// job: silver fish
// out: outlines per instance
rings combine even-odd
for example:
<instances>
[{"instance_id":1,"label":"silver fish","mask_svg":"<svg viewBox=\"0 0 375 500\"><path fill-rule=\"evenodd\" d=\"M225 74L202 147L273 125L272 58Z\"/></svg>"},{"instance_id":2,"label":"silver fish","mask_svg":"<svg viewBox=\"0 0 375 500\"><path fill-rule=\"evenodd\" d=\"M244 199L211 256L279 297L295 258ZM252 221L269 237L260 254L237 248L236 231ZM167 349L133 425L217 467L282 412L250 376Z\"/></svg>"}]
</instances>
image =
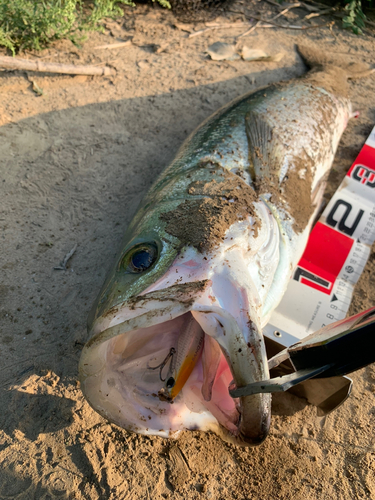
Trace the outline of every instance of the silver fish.
<instances>
[{"instance_id":1,"label":"silver fish","mask_svg":"<svg viewBox=\"0 0 375 500\"><path fill-rule=\"evenodd\" d=\"M323 58L316 51L301 47L299 51L312 70L302 78L272 85L240 98L220 110L200 126L185 142L174 160L156 181L141 204L125 235L122 248L94 306L89 321L90 339L83 350L80 365L81 388L92 407L107 419L130 431L175 438L181 430L214 431L226 440L243 446L260 444L269 432L271 409L270 395L260 394L231 399L227 387L240 387L269 377L266 350L262 330L271 313L280 301L305 246L324 191L325 183L341 136L352 113L347 91L348 66L337 59Z\"/></svg>"}]
</instances>

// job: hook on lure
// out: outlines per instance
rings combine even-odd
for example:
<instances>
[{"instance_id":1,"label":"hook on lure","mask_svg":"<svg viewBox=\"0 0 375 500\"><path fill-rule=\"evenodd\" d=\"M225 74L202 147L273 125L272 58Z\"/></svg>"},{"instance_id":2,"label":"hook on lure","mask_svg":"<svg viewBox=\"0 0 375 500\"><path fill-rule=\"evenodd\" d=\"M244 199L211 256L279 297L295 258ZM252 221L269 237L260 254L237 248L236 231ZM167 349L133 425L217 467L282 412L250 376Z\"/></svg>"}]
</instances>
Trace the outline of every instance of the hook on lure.
<instances>
[{"instance_id":1,"label":"hook on lure","mask_svg":"<svg viewBox=\"0 0 375 500\"><path fill-rule=\"evenodd\" d=\"M162 373L164 368L167 364L169 360L173 361L173 357L176 352L176 349L172 347L173 348L170 348L169 352L163 361L158 365L154 367L148 366L149 369L153 370L160 369L159 374L160 380L164 383L167 377L167 376L163 378Z\"/></svg>"},{"instance_id":2,"label":"hook on lure","mask_svg":"<svg viewBox=\"0 0 375 500\"><path fill-rule=\"evenodd\" d=\"M158 392L158 396L161 401L172 403L175 398L181 391L192 372L198 361L202 351L204 343L204 332L198 323L194 320L193 316L188 316L180 332L176 348L172 347L163 361L157 366L151 368L148 364L148 368L154 370L159 369L159 376L164 385ZM167 364L169 365L168 372L164 370ZM163 378L163 373L167 374Z\"/></svg>"}]
</instances>

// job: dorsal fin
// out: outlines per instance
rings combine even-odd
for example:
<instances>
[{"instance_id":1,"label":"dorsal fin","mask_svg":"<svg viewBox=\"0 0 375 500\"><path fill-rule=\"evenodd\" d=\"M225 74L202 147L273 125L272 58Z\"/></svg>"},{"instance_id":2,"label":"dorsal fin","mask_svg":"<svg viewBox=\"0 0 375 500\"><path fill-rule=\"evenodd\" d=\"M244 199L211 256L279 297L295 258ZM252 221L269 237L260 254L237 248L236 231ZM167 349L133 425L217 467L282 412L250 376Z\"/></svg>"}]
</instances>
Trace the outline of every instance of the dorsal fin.
<instances>
[{"instance_id":1,"label":"dorsal fin","mask_svg":"<svg viewBox=\"0 0 375 500\"><path fill-rule=\"evenodd\" d=\"M280 143L277 139L277 133L274 127L272 128L268 122L264 114L253 110L246 115L246 130L250 146L251 162L252 167L251 176L253 180L268 177L274 174L280 175L281 162L283 157L281 149Z\"/></svg>"}]
</instances>

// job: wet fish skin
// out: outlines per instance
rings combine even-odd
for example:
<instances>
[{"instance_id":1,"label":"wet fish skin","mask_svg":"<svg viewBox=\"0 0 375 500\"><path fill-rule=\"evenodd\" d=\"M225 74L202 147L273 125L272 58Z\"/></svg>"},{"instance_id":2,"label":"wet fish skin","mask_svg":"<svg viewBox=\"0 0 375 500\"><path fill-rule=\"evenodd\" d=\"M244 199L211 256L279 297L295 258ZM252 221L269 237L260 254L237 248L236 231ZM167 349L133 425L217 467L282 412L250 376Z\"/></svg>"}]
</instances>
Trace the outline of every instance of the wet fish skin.
<instances>
[{"instance_id":1,"label":"wet fish skin","mask_svg":"<svg viewBox=\"0 0 375 500\"><path fill-rule=\"evenodd\" d=\"M173 322L184 328L179 319L191 314L207 334L217 342L238 386L268 378L268 367L262 328L282 297L294 267L302 254L340 137L351 115L351 106L346 94L346 70L328 63L322 73L308 50L306 58L317 68L303 78L270 86L240 98L219 111L205 122L187 139L174 160L156 181L146 196L125 235L122 249L90 315L89 328L91 339L83 350L80 366L82 389L91 404L105 417L132 431L169 436L182 429L214 430L226 439L241 445L253 445L261 443L268 433L271 411L270 396L262 394L243 398L229 412L218 410L207 402L211 410L193 411L197 390L187 384L181 397L172 405L152 399L152 394L122 366L133 362L140 375L150 379L150 385L158 386L136 356L139 351L146 357L152 355L139 339L153 328L160 335L171 327L170 342L179 334L173 331ZM129 252L149 246L154 248L157 258L150 268L142 272L129 270ZM157 352L158 346L149 334L149 346ZM183 398L192 400L186 410ZM214 384L212 380L203 384L206 388ZM216 356L218 367L225 362ZM177 413L176 407L183 417L178 421ZM220 421L216 426L213 412ZM127 372L126 384L121 378Z\"/></svg>"}]
</instances>

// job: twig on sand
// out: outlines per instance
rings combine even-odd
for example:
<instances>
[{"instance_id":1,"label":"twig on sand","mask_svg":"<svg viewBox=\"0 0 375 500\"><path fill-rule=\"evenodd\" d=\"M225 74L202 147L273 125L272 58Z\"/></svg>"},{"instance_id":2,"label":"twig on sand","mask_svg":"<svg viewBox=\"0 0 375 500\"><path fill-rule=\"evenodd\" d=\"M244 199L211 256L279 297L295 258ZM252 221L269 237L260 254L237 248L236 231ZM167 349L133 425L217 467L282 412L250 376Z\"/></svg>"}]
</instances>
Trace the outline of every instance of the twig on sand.
<instances>
[{"instance_id":1,"label":"twig on sand","mask_svg":"<svg viewBox=\"0 0 375 500\"><path fill-rule=\"evenodd\" d=\"M126 40L128 41L122 42L102 45L96 46L93 48L94 50L109 49L115 49L122 48L128 46L132 44L132 40Z\"/></svg>"},{"instance_id":2,"label":"twig on sand","mask_svg":"<svg viewBox=\"0 0 375 500\"><path fill-rule=\"evenodd\" d=\"M302 4L300 3L295 3L281 11L281 12L271 19L274 20L275 20L280 17L284 15L292 9L295 8L301 7Z\"/></svg>"},{"instance_id":3,"label":"twig on sand","mask_svg":"<svg viewBox=\"0 0 375 500\"><path fill-rule=\"evenodd\" d=\"M322 10L319 12L313 12L309 14L304 17L304 20L306 20L323 15L325 15L335 11L336 9L335 7L327 9L323 10Z\"/></svg>"},{"instance_id":4,"label":"twig on sand","mask_svg":"<svg viewBox=\"0 0 375 500\"><path fill-rule=\"evenodd\" d=\"M265 28L274 27L274 24L267 24L263 23L263 25L261 20L258 20L255 25L254 25L248 30L236 38L238 39L248 35L252 33L255 29L260 28ZM275 21L275 20L284 15L289 11L294 8L296 8L304 5L301 3L295 3L286 8L279 13L270 20L269 22ZM281 7L275 1L275 3L271 1L270 3L279 7Z\"/></svg>"},{"instance_id":5,"label":"twig on sand","mask_svg":"<svg viewBox=\"0 0 375 500\"><path fill-rule=\"evenodd\" d=\"M306 26L290 25L278 24L271 21L261 20L263 22L273 24L274 26L285 29L304 30L312 29L315 28L319 28L328 26L332 23L330 22L329 22L317 25Z\"/></svg>"},{"instance_id":6,"label":"twig on sand","mask_svg":"<svg viewBox=\"0 0 375 500\"><path fill-rule=\"evenodd\" d=\"M320 8L326 9L327 7L328 6L322 3L317 2L314 0L304 0L310 4L312 4Z\"/></svg>"},{"instance_id":7,"label":"twig on sand","mask_svg":"<svg viewBox=\"0 0 375 500\"><path fill-rule=\"evenodd\" d=\"M268 3L277 7L280 8L280 4L273 0L266 0Z\"/></svg>"},{"instance_id":8,"label":"twig on sand","mask_svg":"<svg viewBox=\"0 0 375 500\"><path fill-rule=\"evenodd\" d=\"M255 25L254 25L248 30L237 37L237 40L250 34L258 28L272 28L276 27L272 24L265 24L260 21L257 21Z\"/></svg>"},{"instance_id":9,"label":"twig on sand","mask_svg":"<svg viewBox=\"0 0 375 500\"><path fill-rule=\"evenodd\" d=\"M248 22L244 22L238 21L227 23L221 23L214 21L210 22L207 22L205 23L206 27L215 28L227 28L238 27L242 27L249 24Z\"/></svg>"},{"instance_id":10,"label":"twig on sand","mask_svg":"<svg viewBox=\"0 0 375 500\"><path fill-rule=\"evenodd\" d=\"M79 75L97 75L106 76L115 74L114 70L108 67L101 68L90 65L71 65L56 63L43 62L39 60L33 60L21 59L5 56L0 56L0 68L4 69L43 72Z\"/></svg>"},{"instance_id":11,"label":"twig on sand","mask_svg":"<svg viewBox=\"0 0 375 500\"><path fill-rule=\"evenodd\" d=\"M237 37L237 39L239 39L252 33L256 28L260 26L261 22L259 21L257 21L252 27Z\"/></svg>"},{"instance_id":12,"label":"twig on sand","mask_svg":"<svg viewBox=\"0 0 375 500\"><path fill-rule=\"evenodd\" d=\"M309 5L304 2L299 2L299 4L293 4L292 7L293 9L293 5L295 7L299 6L304 8L312 12L321 10L317 7L316 7ZM280 9L283 7L281 5L273 0L265 0L272 5L278 7L276 8ZM318 4L324 7L327 7L322 4ZM315 3L317 2L313 2L311 3ZM307 0L305 1L310 1L308 0Z\"/></svg>"},{"instance_id":13,"label":"twig on sand","mask_svg":"<svg viewBox=\"0 0 375 500\"><path fill-rule=\"evenodd\" d=\"M261 23L270 24L276 27L286 29L302 30L306 30L325 27L331 25L332 21L330 22L325 23L317 25L305 26L290 25L282 24L275 23L272 19L270 20L264 19L258 16L256 16L250 13L246 14L243 12L231 10L228 10L228 12L236 13L244 15L248 18L250 19L251 18L260 21Z\"/></svg>"},{"instance_id":14,"label":"twig on sand","mask_svg":"<svg viewBox=\"0 0 375 500\"><path fill-rule=\"evenodd\" d=\"M77 244L75 244L75 246L67 253L62 261L61 261L59 266L54 267L54 270L63 270L65 271L67 269L66 266L69 260L74 254L77 248Z\"/></svg>"},{"instance_id":15,"label":"twig on sand","mask_svg":"<svg viewBox=\"0 0 375 500\"><path fill-rule=\"evenodd\" d=\"M202 34L206 32L219 29L234 28L241 28L245 26L249 26L249 23L245 22L247 23L226 23L213 25L209 26L206 28L196 32L190 33L187 38L192 38ZM207 25L209 24L208 22Z\"/></svg>"}]
</instances>

